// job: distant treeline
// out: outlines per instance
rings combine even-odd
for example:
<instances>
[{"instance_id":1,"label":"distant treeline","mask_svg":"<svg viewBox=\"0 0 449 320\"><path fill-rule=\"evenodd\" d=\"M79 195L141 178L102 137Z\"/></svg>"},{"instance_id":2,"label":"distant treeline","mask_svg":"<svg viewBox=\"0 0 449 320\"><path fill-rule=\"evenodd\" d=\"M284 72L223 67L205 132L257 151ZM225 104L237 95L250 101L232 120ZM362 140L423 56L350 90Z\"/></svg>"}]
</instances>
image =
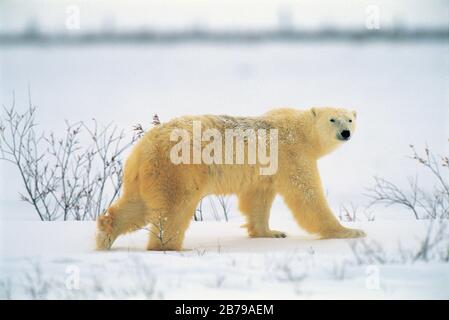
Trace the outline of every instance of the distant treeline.
<instances>
[{"instance_id":1,"label":"distant treeline","mask_svg":"<svg viewBox=\"0 0 449 320\"><path fill-rule=\"evenodd\" d=\"M215 42L220 43L248 43L283 42L344 41L444 41L449 40L449 29L444 28L411 30L396 28L398 29L364 30L347 30L329 29L316 31L310 30L280 30L250 31L246 30L232 31L191 30L181 31L154 31L148 30L111 32L113 31L89 32L74 31L65 33L43 33L33 30L17 33L0 33L0 45L79 45L102 44L140 44L163 43Z\"/></svg>"}]
</instances>

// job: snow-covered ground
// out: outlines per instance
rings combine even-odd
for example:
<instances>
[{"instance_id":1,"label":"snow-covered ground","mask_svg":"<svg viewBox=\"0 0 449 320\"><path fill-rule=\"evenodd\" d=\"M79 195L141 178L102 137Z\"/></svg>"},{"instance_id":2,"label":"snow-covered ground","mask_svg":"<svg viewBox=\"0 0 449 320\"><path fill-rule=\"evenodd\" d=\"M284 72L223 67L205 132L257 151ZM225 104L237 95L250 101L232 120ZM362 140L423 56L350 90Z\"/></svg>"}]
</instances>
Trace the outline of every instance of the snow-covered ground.
<instances>
[{"instance_id":1,"label":"snow-covered ground","mask_svg":"<svg viewBox=\"0 0 449 320\"><path fill-rule=\"evenodd\" d=\"M428 227L428 222L411 220L360 222L346 225L364 228L368 235L368 242L373 241L387 250L370 253L365 250L361 260L351 248L361 244L360 240L317 240L301 231L286 213L279 215L272 223L273 228L286 231L289 236L284 239L251 239L246 237L245 230L239 227L242 221L237 217L230 222L192 222L185 241L185 250L181 252L150 252L145 250L147 231L143 230L119 238L110 252L100 252L93 250L95 226L93 222L62 222L4 221L1 226L0 273L0 298L132 298L173 299L341 299L349 298L362 299L436 298L449 300L449 268L447 262L431 258L427 261L401 262L400 256L417 249Z\"/></svg>"}]
</instances>

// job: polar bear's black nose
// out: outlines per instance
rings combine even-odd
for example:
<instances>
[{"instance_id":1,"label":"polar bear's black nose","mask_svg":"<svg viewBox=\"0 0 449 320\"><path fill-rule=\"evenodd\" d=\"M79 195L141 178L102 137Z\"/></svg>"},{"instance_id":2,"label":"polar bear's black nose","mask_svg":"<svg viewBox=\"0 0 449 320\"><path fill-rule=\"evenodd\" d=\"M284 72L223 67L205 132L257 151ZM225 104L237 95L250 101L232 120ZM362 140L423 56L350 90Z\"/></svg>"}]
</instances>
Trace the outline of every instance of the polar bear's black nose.
<instances>
[{"instance_id":1,"label":"polar bear's black nose","mask_svg":"<svg viewBox=\"0 0 449 320\"><path fill-rule=\"evenodd\" d=\"M343 138L347 140L350 138L350 134L351 135L349 130L342 130L344 131L340 131L342 132L340 133Z\"/></svg>"}]
</instances>

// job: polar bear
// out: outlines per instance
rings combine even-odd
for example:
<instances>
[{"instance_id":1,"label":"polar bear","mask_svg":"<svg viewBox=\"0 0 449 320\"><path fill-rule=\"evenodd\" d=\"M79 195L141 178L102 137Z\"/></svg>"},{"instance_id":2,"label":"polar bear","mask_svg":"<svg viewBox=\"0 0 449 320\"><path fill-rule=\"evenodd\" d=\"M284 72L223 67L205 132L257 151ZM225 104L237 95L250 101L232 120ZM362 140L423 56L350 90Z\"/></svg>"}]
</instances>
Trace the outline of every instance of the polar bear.
<instances>
[{"instance_id":1,"label":"polar bear","mask_svg":"<svg viewBox=\"0 0 449 320\"><path fill-rule=\"evenodd\" d=\"M109 249L119 235L148 226L151 230L147 250L181 250L184 236L198 204L203 197L212 194L237 194L239 209L246 218L245 226L250 237L287 237L284 232L269 229L270 208L276 195L280 193L300 227L321 238L351 238L362 237L366 234L361 230L347 228L341 225L328 206L320 179L317 160L333 151L353 136L356 126L356 112L343 109L326 107L301 110L286 108L275 109L259 117L238 117L209 115L180 117L150 130L135 145L125 164L122 194L97 221L96 243L99 250ZM202 130L213 129L212 135L215 147L224 141L218 141L230 130L274 131L275 145L269 138L251 151L257 151L268 148L267 140L270 142L269 153L276 155L277 164L270 174L262 174L261 170L266 161L250 159L250 135L240 139L243 148L248 148L248 158L242 163L234 163L238 148L233 148L231 156L223 154L223 150L215 149L210 154L212 162L193 156L189 153L206 147L206 141L192 139L180 147L179 133L195 136L195 123ZM173 155L179 155L182 151L186 152L181 159L173 159Z\"/></svg>"}]
</instances>

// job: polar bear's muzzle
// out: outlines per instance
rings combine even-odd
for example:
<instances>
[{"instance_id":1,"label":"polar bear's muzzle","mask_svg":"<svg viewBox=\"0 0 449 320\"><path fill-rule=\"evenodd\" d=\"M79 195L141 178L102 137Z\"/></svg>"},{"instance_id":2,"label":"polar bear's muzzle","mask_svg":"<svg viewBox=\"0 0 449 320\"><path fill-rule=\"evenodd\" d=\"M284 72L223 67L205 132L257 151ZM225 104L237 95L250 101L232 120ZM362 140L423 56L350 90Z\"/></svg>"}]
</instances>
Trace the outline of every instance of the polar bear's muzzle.
<instances>
[{"instance_id":1,"label":"polar bear's muzzle","mask_svg":"<svg viewBox=\"0 0 449 320\"><path fill-rule=\"evenodd\" d=\"M340 131L337 135L337 137L339 140L346 141L350 139L351 138L351 134L350 130L345 130L347 129Z\"/></svg>"}]
</instances>

